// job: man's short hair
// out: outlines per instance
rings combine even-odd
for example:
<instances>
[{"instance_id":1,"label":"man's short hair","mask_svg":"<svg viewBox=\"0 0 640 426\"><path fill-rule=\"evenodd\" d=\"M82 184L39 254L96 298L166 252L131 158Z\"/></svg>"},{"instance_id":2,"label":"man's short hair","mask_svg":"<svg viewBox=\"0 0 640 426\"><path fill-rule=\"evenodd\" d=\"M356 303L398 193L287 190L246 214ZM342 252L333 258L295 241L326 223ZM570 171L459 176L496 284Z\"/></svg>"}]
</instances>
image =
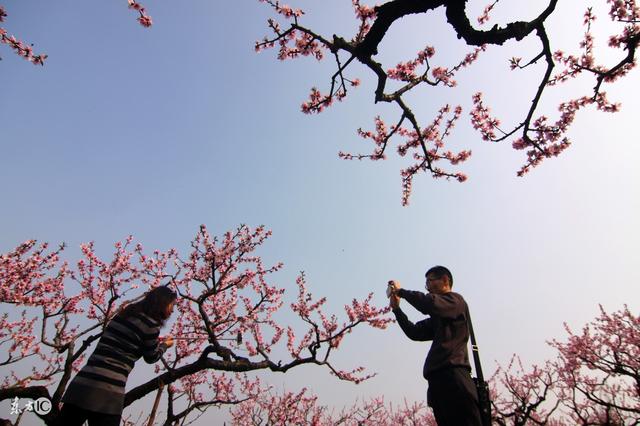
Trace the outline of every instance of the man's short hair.
<instances>
[{"instance_id":1,"label":"man's short hair","mask_svg":"<svg viewBox=\"0 0 640 426\"><path fill-rule=\"evenodd\" d=\"M426 272L425 276L432 275L436 277L434 278L442 278L445 276L447 276L449 280L451 288L452 286L453 288L453 279L452 274L449 269L443 266L438 265L432 267Z\"/></svg>"}]
</instances>

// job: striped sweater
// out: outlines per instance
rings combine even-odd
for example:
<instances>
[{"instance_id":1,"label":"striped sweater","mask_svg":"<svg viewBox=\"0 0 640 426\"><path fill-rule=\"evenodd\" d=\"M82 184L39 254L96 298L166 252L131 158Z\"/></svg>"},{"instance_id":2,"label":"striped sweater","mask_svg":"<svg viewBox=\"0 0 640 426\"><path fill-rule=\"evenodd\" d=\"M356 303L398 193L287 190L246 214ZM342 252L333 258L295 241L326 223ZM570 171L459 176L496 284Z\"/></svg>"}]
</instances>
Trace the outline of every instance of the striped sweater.
<instances>
[{"instance_id":1,"label":"striped sweater","mask_svg":"<svg viewBox=\"0 0 640 426\"><path fill-rule=\"evenodd\" d=\"M136 361L142 356L147 363L153 363L159 360L167 348L165 344L158 341L159 331L161 324L157 321L143 314L136 314L124 319L121 314L117 314L107 325L93 353L89 358L86 364L78 373L69 385L63 397L62 402L73 404L90 411L108 414L121 414L124 408L125 388L128 376Z\"/></svg>"}]
</instances>

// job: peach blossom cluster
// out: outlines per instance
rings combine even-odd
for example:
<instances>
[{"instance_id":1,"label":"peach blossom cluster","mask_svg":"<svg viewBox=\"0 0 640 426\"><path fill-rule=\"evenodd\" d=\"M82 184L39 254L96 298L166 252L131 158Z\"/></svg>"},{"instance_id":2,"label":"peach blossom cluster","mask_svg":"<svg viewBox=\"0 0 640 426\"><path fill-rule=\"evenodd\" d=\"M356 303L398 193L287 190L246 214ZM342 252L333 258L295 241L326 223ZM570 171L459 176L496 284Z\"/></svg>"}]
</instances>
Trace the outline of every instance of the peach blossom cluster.
<instances>
[{"instance_id":1,"label":"peach blossom cluster","mask_svg":"<svg viewBox=\"0 0 640 426\"><path fill-rule=\"evenodd\" d=\"M268 4L279 14L288 19L301 17L305 13L300 9L294 9L287 5L282 4L278 1L266 0L259 0L260 2Z\"/></svg>"},{"instance_id":2,"label":"peach blossom cluster","mask_svg":"<svg viewBox=\"0 0 640 426\"><path fill-rule=\"evenodd\" d=\"M483 25L489 21L490 19L490 13L498 2L500 0L495 0L494 2L486 6L483 10L482 14L477 18L477 22L481 25Z\"/></svg>"},{"instance_id":3,"label":"peach blossom cluster","mask_svg":"<svg viewBox=\"0 0 640 426\"><path fill-rule=\"evenodd\" d=\"M387 74L391 79L405 81L412 81L417 79L418 77L415 72L415 70L419 65L428 64L428 59L434 56L435 50L432 46L428 46L418 52L416 59L406 62L397 64L395 68L387 70Z\"/></svg>"},{"instance_id":4,"label":"peach blossom cluster","mask_svg":"<svg viewBox=\"0 0 640 426\"><path fill-rule=\"evenodd\" d=\"M473 107L470 113L472 126L481 133L483 140L488 141L492 141L496 139L495 131L500 124L499 119L489 116L490 109L483 104L481 92L478 92L472 96Z\"/></svg>"},{"instance_id":5,"label":"peach blossom cluster","mask_svg":"<svg viewBox=\"0 0 640 426\"><path fill-rule=\"evenodd\" d=\"M356 35L352 41L354 42L358 42L362 41L369 31L371 27L371 21L375 20L376 14L375 8L365 5L361 4L360 0L352 0L352 4L357 18L360 22L358 30Z\"/></svg>"},{"instance_id":6,"label":"peach blossom cluster","mask_svg":"<svg viewBox=\"0 0 640 426\"><path fill-rule=\"evenodd\" d=\"M319 113L323 111L326 107L331 106L333 102L333 97L331 94L325 95L320 92L317 88L313 87L310 92L309 100L305 102L301 105L301 112L308 114L315 113ZM343 99L345 95L343 90L336 95L339 100Z\"/></svg>"},{"instance_id":7,"label":"peach blossom cluster","mask_svg":"<svg viewBox=\"0 0 640 426\"><path fill-rule=\"evenodd\" d=\"M14 36L9 36L4 28L0 27L0 43L9 45L14 51L17 54L35 65L44 65L44 61L47 57L47 55L34 55L32 45L28 45L18 39ZM4 8L0 5L0 23L4 22L4 18L6 18L7 14Z\"/></svg>"},{"instance_id":8,"label":"peach blossom cluster","mask_svg":"<svg viewBox=\"0 0 640 426\"><path fill-rule=\"evenodd\" d=\"M148 28L152 26L152 19L148 14L147 16L145 8L139 3L134 0L128 0L129 8L134 10L139 13L138 21L143 27Z\"/></svg>"}]
</instances>

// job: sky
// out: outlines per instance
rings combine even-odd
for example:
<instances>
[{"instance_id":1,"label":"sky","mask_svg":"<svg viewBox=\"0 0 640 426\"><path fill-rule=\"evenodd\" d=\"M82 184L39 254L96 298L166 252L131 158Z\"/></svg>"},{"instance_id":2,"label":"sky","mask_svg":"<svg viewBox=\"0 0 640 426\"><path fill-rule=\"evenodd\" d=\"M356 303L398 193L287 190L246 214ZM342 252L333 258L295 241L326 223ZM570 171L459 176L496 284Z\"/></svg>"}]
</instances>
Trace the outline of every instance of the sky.
<instances>
[{"instance_id":1,"label":"sky","mask_svg":"<svg viewBox=\"0 0 640 426\"><path fill-rule=\"evenodd\" d=\"M132 234L147 250L174 248L186 252L201 223L219 235L242 224L265 225L274 232L259 253L268 263L284 262L284 270L272 278L287 290L287 301L296 297L295 276L304 269L313 295L328 297L326 312L343 313L342 306L373 291L375 303L384 307L386 281L396 278L406 288L422 290L426 268L440 263L453 270L454 288L468 300L486 374L519 353L525 365L540 363L554 355L546 341L565 338L564 322L576 331L597 315L599 303L607 310L639 309L640 172L635 164L640 152L637 142L638 70L607 89L610 99L623 103L619 114L581 111L568 135L574 144L558 158L548 160L523 178L515 176L525 157L505 143L486 143L469 125L470 95L481 90L492 110L507 126L521 121L538 83L541 68L511 73L507 61L513 56L531 57L538 53L535 39L488 49L473 67L460 72L456 89L424 89L407 97L417 115L426 124L443 104L463 105L463 117L448 141L452 150L471 149L473 157L455 169L470 176L465 183L416 176L410 206L401 207L400 169L408 164L392 152L386 162L349 162L338 159L337 151L366 152L371 148L356 135L356 128L372 129L376 114L394 123L399 113L390 106L373 104L374 81L364 68L355 66L349 73L363 81L345 100L317 116L302 115L300 107L313 85L326 92L333 69L331 60L277 61L275 51L254 52L254 42L268 34L266 20L274 14L259 1L225 2L143 2L155 22L150 30L140 27L124 1L79 3L71 1L4 0L7 31L49 56L44 67L33 66L0 44L2 88L0 95L0 180L2 184L0 251L5 253L31 237L55 245L66 241L68 260L77 259L79 244L94 240L98 254L108 257L114 244ZM386 330L356 329L336 355L336 365L345 370L361 365L378 376L360 385L340 382L321 368L305 367L288 374L263 376L275 389L308 387L325 404L339 408L360 399L383 394L388 402L423 401L427 387L420 374L428 345L410 342L394 323ZM437 49L433 62L450 67L469 52L446 25L442 10L427 16L408 17L392 27L376 58L388 67L407 60L428 43ZM317 2L297 0L289 4L307 11L301 22L325 35L353 36L356 26L349 0ZM582 33L582 10L563 3L548 25L553 49L575 50ZM589 93L593 80L583 79L549 92L540 111L555 119L559 101ZM497 8L493 22L536 16L536 7L506 2ZM604 50L609 32L606 13L601 13L594 33L605 65L614 63L621 53ZM137 366L127 387L142 383L150 369ZM194 424L206 424L224 418L224 414L213 409ZM410 318L417 322L421 314L406 307ZM478 15L485 4L469 2ZM22 424L38 424L37 419L25 417Z\"/></svg>"}]
</instances>

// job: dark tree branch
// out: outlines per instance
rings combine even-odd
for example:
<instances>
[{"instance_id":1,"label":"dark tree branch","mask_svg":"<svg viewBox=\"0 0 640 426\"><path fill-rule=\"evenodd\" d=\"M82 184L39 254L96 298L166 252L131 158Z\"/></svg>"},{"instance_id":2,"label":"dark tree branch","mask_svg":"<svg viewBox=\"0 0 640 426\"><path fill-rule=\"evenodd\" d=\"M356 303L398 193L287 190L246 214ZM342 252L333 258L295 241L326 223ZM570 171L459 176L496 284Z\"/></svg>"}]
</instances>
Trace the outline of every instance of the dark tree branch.
<instances>
[{"instance_id":1,"label":"dark tree branch","mask_svg":"<svg viewBox=\"0 0 640 426\"><path fill-rule=\"evenodd\" d=\"M244 358L238 357L234 360L219 360L208 358L209 354L218 352L213 346L208 346L196 361L176 369L170 370L127 392L125 399L125 407L137 400L158 389L162 383L168 385L183 377L208 369L213 369L218 371L235 372L244 372L268 369L273 372L280 372L284 373L293 368L305 364L327 365L331 368L330 364L326 362L318 360L315 356L311 357L295 359L287 364L275 363L268 359L256 362L253 362Z\"/></svg>"},{"instance_id":2,"label":"dark tree branch","mask_svg":"<svg viewBox=\"0 0 640 426\"><path fill-rule=\"evenodd\" d=\"M365 59L377 54L377 49L379 44L385 36L391 25L397 20L407 15L424 13L447 4L447 0L394 0L386 3L375 8L376 14L376 19L369 31L362 41L358 44L355 52L358 59Z\"/></svg>"},{"instance_id":3,"label":"dark tree branch","mask_svg":"<svg viewBox=\"0 0 640 426\"><path fill-rule=\"evenodd\" d=\"M520 21L512 22L503 27L494 26L491 30L487 31L477 30L473 28L467 16L466 9L467 0L446 0L446 13L447 19L457 33L458 37L463 39L469 45L481 46L485 44L502 45L507 41L512 39L519 41L539 28L555 9L558 0L551 0L545 10L536 18L530 22Z\"/></svg>"}]
</instances>

